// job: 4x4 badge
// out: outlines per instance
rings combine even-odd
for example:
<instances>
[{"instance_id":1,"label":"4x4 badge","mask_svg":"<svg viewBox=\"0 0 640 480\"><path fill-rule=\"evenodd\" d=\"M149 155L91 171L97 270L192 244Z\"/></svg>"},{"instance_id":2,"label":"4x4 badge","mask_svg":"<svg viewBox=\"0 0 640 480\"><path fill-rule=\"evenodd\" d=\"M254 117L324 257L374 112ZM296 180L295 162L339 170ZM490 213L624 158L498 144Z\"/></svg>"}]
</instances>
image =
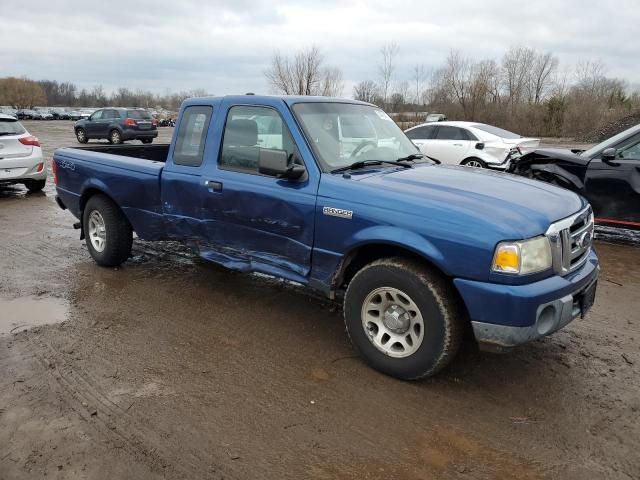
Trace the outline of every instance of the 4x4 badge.
<instances>
[{"instance_id":1,"label":"4x4 badge","mask_svg":"<svg viewBox=\"0 0 640 480\"><path fill-rule=\"evenodd\" d=\"M348 219L352 219L353 215L353 211L331 207L326 207L326 205L323 209L323 214L325 215Z\"/></svg>"}]
</instances>

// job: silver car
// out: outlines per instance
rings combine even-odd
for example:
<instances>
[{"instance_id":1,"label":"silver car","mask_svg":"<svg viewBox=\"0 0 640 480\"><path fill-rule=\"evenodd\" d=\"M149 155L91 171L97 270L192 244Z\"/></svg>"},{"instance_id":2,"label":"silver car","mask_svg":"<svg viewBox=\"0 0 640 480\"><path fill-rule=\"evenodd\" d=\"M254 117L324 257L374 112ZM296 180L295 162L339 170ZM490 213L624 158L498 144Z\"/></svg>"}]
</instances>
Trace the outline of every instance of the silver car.
<instances>
[{"instance_id":1,"label":"silver car","mask_svg":"<svg viewBox=\"0 0 640 480\"><path fill-rule=\"evenodd\" d=\"M42 190L46 183L47 175L41 147L37 137L30 135L19 121L10 115L0 114L0 184L24 184L31 193Z\"/></svg>"}]
</instances>

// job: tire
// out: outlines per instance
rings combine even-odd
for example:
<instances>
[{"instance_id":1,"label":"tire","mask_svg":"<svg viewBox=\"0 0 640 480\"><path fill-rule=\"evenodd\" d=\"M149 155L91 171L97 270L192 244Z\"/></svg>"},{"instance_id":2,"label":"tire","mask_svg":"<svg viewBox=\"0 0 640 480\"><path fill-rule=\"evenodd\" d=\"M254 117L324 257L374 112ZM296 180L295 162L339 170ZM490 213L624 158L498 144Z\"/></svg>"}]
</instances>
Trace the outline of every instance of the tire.
<instances>
[{"instance_id":1,"label":"tire","mask_svg":"<svg viewBox=\"0 0 640 480\"><path fill-rule=\"evenodd\" d=\"M461 163L461 165L466 166L478 168L487 168L487 163L482 160L478 158L474 157L473 157L465 159Z\"/></svg>"},{"instance_id":2,"label":"tire","mask_svg":"<svg viewBox=\"0 0 640 480\"><path fill-rule=\"evenodd\" d=\"M122 142L122 137L121 132L116 129L114 129L109 132L109 142L112 144L121 144Z\"/></svg>"},{"instance_id":3,"label":"tire","mask_svg":"<svg viewBox=\"0 0 640 480\"><path fill-rule=\"evenodd\" d=\"M82 144L86 144L88 142L88 138L84 129L83 128L80 128L76 129L76 137L78 142Z\"/></svg>"},{"instance_id":4,"label":"tire","mask_svg":"<svg viewBox=\"0 0 640 480\"><path fill-rule=\"evenodd\" d=\"M83 231L85 235L85 239L89 252L97 264L109 267L118 266L127 260L131 252L133 234L131 226L127 219L117 205L107 197L103 195L94 195L88 201L83 212ZM96 237L102 240L101 244Z\"/></svg>"},{"instance_id":5,"label":"tire","mask_svg":"<svg viewBox=\"0 0 640 480\"><path fill-rule=\"evenodd\" d=\"M141 139L141 142L144 144L150 144L154 141L153 140L152 138L148 139Z\"/></svg>"},{"instance_id":6,"label":"tire","mask_svg":"<svg viewBox=\"0 0 640 480\"><path fill-rule=\"evenodd\" d=\"M350 282L344 298L344 316L347 332L354 348L372 368L399 379L413 380L433 375L449 364L459 349L463 332L463 311L454 293L453 288L437 271L404 258L389 258L375 261L359 271ZM404 314L397 318L407 318L408 330L402 333L402 326L397 330L399 334L389 330L388 319L393 323L393 314L404 310ZM380 309L377 317L371 315L378 304ZM389 304L387 294L397 300ZM398 338L405 338L404 344L398 343ZM406 336L413 338L410 346ZM384 335L391 337L384 343ZM366 306L374 309L367 312ZM423 325L416 329L421 320Z\"/></svg>"},{"instance_id":7,"label":"tire","mask_svg":"<svg viewBox=\"0 0 640 480\"><path fill-rule=\"evenodd\" d=\"M34 193L39 192L45 187L46 183L46 179L41 179L43 180L27 180L24 184L30 193Z\"/></svg>"}]
</instances>

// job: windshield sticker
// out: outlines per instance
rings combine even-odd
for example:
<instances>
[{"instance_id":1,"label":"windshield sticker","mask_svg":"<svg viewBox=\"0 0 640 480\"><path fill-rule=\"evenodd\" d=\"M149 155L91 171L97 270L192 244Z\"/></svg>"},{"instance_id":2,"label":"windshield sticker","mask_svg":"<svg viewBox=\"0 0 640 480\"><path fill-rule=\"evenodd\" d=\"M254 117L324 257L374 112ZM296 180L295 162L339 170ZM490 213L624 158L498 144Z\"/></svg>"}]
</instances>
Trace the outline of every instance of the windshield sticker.
<instances>
[{"instance_id":1,"label":"windshield sticker","mask_svg":"<svg viewBox=\"0 0 640 480\"><path fill-rule=\"evenodd\" d=\"M375 109L377 110L374 110L380 119L389 121L393 121L392 120L384 111Z\"/></svg>"}]
</instances>

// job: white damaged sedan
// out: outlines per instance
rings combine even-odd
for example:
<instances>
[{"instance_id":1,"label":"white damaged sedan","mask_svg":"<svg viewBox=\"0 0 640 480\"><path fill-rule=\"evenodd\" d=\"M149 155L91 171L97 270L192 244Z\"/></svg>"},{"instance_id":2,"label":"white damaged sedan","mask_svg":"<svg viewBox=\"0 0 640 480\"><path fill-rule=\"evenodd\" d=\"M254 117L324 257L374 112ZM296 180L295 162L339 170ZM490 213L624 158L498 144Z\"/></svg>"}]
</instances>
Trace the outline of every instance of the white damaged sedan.
<instances>
[{"instance_id":1,"label":"white damaged sedan","mask_svg":"<svg viewBox=\"0 0 640 480\"><path fill-rule=\"evenodd\" d=\"M47 175L43 155L38 138L29 134L21 123L12 116L0 113L0 184L23 184L31 192L40 191L45 187Z\"/></svg>"},{"instance_id":2,"label":"white damaged sedan","mask_svg":"<svg viewBox=\"0 0 640 480\"><path fill-rule=\"evenodd\" d=\"M533 138L525 138L512 132L493 126L475 122L446 121L434 123L428 123L412 127L404 132L420 150L423 154L440 161L444 164L498 169L503 170L507 168L511 160L515 159L539 146L540 140Z\"/></svg>"}]
</instances>

